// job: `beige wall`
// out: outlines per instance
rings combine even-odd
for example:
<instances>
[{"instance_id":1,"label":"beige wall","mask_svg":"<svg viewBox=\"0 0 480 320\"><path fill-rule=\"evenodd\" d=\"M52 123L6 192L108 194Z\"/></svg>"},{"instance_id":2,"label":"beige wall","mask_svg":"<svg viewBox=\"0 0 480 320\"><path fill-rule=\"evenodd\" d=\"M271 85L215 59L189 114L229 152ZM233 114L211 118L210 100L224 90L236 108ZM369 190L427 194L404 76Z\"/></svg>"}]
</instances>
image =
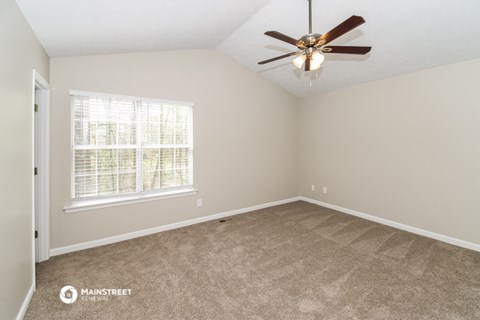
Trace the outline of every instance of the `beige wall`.
<instances>
[{"instance_id":1,"label":"beige wall","mask_svg":"<svg viewBox=\"0 0 480 320\"><path fill-rule=\"evenodd\" d=\"M56 58L51 60L51 85L52 89L51 134L51 247L56 248L222 212L297 196L298 156L297 98L215 50L197 50L170 52L90 56L69 58ZM68 214L61 209L70 203L70 102L68 92L71 89L194 102L194 184L199 191L198 195ZM196 198L203 198L203 208L196 207Z\"/></svg>"},{"instance_id":2,"label":"beige wall","mask_svg":"<svg viewBox=\"0 0 480 320\"><path fill-rule=\"evenodd\" d=\"M49 67L49 58L37 40L14 1L2 0L0 4L0 126L1 130L0 139L1 150L0 163L1 172L0 193L1 200L0 227L0 319L14 319L18 312L33 282L32 273L32 191L32 127L32 74L34 69L40 72L44 78L48 79Z\"/></svg>"},{"instance_id":3,"label":"beige wall","mask_svg":"<svg viewBox=\"0 0 480 320\"><path fill-rule=\"evenodd\" d=\"M322 201L464 240L480 244L480 60L472 60L326 93L302 100L300 111L300 139L301 169L299 185L302 195ZM328 194L323 194L321 190L322 185L328 186ZM316 191L309 190L312 183L317 185Z\"/></svg>"},{"instance_id":4,"label":"beige wall","mask_svg":"<svg viewBox=\"0 0 480 320\"><path fill-rule=\"evenodd\" d=\"M480 180L475 173L480 171L480 152L478 147L480 110L475 104L480 96L475 84L480 82L474 70L480 69L480 60L464 62L334 91L301 100L301 107L297 109L297 99L222 54L212 50L112 55L51 59L52 106L52 186L51 247L56 248L258 204L301 195L471 242L480 243L480 236L478 232L480 205L476 198L480 190ZM69 204L70 176L70 126L69 89L104 92L194 102L194 129L195 185L200 191L198 195L77 213L65 214L61 208ZM203 198L204 206L198 209L195 204L197 198ZM320 192L323 185L328 187L327 195ZM317 186L316 192L309 189L312 183Z\"/></svg>"}]
</instances>

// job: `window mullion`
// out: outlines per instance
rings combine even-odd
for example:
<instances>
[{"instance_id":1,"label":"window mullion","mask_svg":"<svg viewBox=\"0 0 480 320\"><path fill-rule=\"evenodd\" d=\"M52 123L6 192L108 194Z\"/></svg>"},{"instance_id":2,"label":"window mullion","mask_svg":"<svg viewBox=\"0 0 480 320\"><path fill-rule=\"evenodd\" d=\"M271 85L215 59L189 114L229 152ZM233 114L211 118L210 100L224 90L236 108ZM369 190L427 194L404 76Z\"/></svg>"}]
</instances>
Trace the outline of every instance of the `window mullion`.
<instances>
[{"instance_id":1,"label":"window mullion","mask_svg":"<svg viewBox=\"0 0 480 320\"><path fill-rule=\"evenodd\" d=\"M136 152L136 192L143 192L143 152L142 143L143 139L142 134L142 105L141 101L134 101L136 108L136 147L137 145Z\"/></svg>"},{"instance_id":2,"label":"window mullion","mask_svg":"<svg viewBox=\"0 0 480 320\"><path fill-rule=\"evenodd\" d=\"M99 180L98 182L99 178L98 167L99 163L98 154L98 149L96 149L95 152L95 195L99 196L99 186L98 188Z\"/></svg>"},{"instance_id":3,"label":"window mullion","mask_svg":"<svg viewBox=\"0 0 480 320\"><path fill-rule=\"evenodd\" d=\"M95 195L99 196L99 191L98 182L99 184L98 178L99 180L98 171L99 160L98 155L98 149L96 149L95 152L95 191ZM95 124L95 143L98 144L98 121L96 121Z\"/></svg>"},{"instance_id":4,"label":"window mullion","mask_svg":"<svg viewBox=\"0 0 480 320\"><path fill-rule=\"evenodd\" d=\"M176 158L176 137L177 133L176 130L177 114L177 110L178 109L174 108L173 123L173 169L174 185L178 184L177 183L177 174L176 165L177 167Z\"/></svg>"},{"instance_id":5,"label":"window mullion","mask_svg":"<svg viewBox=\"0 0 480 320\"><path fill-rule=\"evenodd\" d=\"M158 173L158 190L162 189L162 151L161 149L157 147L158 155L157 163ZM158 120L157 141L156 139L157 145L160 145L162 140L162 134L163 132L162 127L164 110L162 105L159 109L160 115L160 116ZM153 174L157 174L156 172Z\"/></svg>"},{"instance_id":6,"label":"window mullion","mask_svg":"<svg viewBox=\"0 0 480 320\"><path fill-rule=\"evenodd\" d=\"M189 183L193 184L193 109L190 109L190 117L189 119L190 125L188 129L189 131L189 139L188 144L189 144L188 148L189 152Z\"/></svg>"},{"instance_id":7,"label":"window mullion","mask_svg":"<svg viewBox=\"0 0 480 320\"><path fill-rule=\"evenodd\" d=\"M116 193L118 194L120 191L120 172L119 154L120 156L119 147L120 149L119 142L119 124L117 120L116 127L116 164L117 180L117 184Z\"/></svg>"}]
</instances>

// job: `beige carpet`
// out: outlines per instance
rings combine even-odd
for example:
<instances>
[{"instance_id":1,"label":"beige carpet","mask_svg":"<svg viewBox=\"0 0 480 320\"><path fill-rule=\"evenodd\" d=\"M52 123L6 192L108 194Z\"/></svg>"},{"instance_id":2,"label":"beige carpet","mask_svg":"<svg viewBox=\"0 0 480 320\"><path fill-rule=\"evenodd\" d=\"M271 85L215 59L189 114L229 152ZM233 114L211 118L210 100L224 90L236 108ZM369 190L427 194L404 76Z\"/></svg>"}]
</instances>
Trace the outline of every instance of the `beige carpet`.
<instances>
[{"instance_id":1,"label":"beige carpet","mask_svg":"<svg viewBox=\"0 0 480 320\"><path fill-rule=\"evenodd\" d=\"M223 223L214 221L106 246L51 258L37 267L37 289L26 315L26 319L203 319L207 320L254 319L480 319L480 253L460 248L354 217L304 202L296 202L235 216ZM106 301L85 301L80 298L72 304L64 304L59 298L60 288L68 284L78 288L132 288L132 296L112 297Z\"/></svg>"}]
</instances>

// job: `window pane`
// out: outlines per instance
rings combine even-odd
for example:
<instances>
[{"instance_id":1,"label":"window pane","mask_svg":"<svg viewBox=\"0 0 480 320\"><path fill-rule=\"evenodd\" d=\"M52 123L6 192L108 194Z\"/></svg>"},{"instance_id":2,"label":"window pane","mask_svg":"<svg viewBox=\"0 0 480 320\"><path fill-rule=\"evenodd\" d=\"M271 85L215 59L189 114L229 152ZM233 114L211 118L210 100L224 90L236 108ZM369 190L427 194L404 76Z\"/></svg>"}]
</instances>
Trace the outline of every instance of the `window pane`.
<instances>
[{"instance_id":1,"label":"window pane","mask_svg":"<svg viewBox=\"0 0 480 320\"><path fill-rule=\"evenodd\" d=\"M176 155L175 178L175 185L179 186L184 185L190 185L192 180L191 173L192 169L190 148L177 148L176 151Z\"/></svg>"},{"instance_id":2,"label":"window pane","mask_svg":"<svg viewBox=\"0 0 480 320\"><path fill-rule=\"evenodd\" d=\"M87 176L76 176L75 179L75 195L72 196L75 198L79 198L97 195L96 184L97 183L95 175L89 175Z\"/></svg>"},{"instance_id":3,"label":"window pane","mask_svg":"<svg viewBox=\"0 0 480 320\"><path fill-rule=\"evenodd\" d=\"M84 197L89 196L96 195L96 161L96 152L91 150L75 150L74 153L73 165L74 171L74 180L73 191L76 193L71 195L74 197Z\"/></svg>"},{"instance_id":4,"label":"window pane","mask_svg":"<svg viewBox=\"0 0 480 320\"><path fill-rule=\"evenodd\" d=\"M143 186L144 190L155 190L160 188L160 179L159 172L160 172L159 168L160 164L159 159L160 149L143 149Z\"/></svg>"},{"instance_id":5,"label":"window pane","mask_svg":"<svg viewBox=\"0 0 480 320\"><path fill-rule=\"evenodd\" d=\"M174 148L164 148L159 152L161 152L160 169L164 171L169 170L173 170L174 164Z\"/></svg>"},{"instance_id":6,"label":"window pane","mask_svg":"<svg viewBox=\"0 0 480 320\"><path fill-rule=\"evenodd\" d=\"M99 175L98 176L98 195L103 195L117 193L117 175L115 174L101 174Z\"/></svg>"},{"instance_id":7,"label":"window pane","mask_svg":"<svg viewBox=\"0 0 480 320\"><path fill-rule=\"evenodd\" d=\"M96 123L89 123L88 121L74 120L74 145L92 145L96 144Z\"/></svg>"},{"instance_id":8,"label":"window pane","mask_svg":"<svg viewBox=\"0 0 480 320\"><path fill-rule=\"evenodd\" d=\"M158 144L160 137L160 125L161 109L159 104L142 104L142 134L143 136L142 143L146 145Z\"/></svg>"},{"instance_id":9,"label":"window pane","mask_svg":"<svg viewBox=\"0 0 480 320\"><path fill-rule=\"evenodd\" d=\"M160 124L155 122L150 122L152 123L145 123L143 126L143 133L142 131L143 137L143 144L148 145L155 145L159 144L160 138Z\"/></svg>"},{"instance_id":10,"label":"window pane","mask_svg":"<svg viewBox=\"0 0 480 320\"><path fill-rule=\"evenodd\" d=\"M118 149L118 171L122 173L135 173L136 171L136 149Z\"/></svg>"},{"instance_id":11,"label":"window pane","mask_svg":"<svg viewBox=\"0 0 480 320\"><path fill-rule=\"evenodd\" d=\"M100 145L116 145L117 139L117 132L116 123L100 122L98 123L97 124L97 144Z\"/></svg>"},{"instance_id":12,"label":"window pane","mask_svg":"<svg viewBox=\"0 0 480 320\"><path fill-rule=\"evenodd\" d=\"M174 172L173 170L164 170L162 171L161 172L161 187L164 188L175 187Z\"/></svg>"},{"instance_id":13,"label":"window pane","mask_svg":"<svg viewBox=\"0 0 480 320\"><path fill-rule=\"evenodd\" d=\"M160 132L161 130L160 139L160 144L165 145L170 145L174 143L174 133L175 113L175 109L172 107L164 107L162 110L162 116L160 126Z\"/></svg>"},{"instance_id":14,"label":"window pane","mask_svg":"<svg viewBox=\"0 0 480 320\"><path fill-rule=\"evenodd\" d=\"M136 149L118 149L118 162L119 166L118 168L119 176L118 180L120 193L125 192L136 192Z\"/></svg>"},{"instance_id":15,"label":"window pane","mask_svg":"<svg viewBox=\"0 0 480 320\"><path fill-rule=\"evenodd\" d=\"M120 193L131 192L135 192L136 190L136 173L122 173L124 174L119 174L119 191Z\"/></svg>"},{"instance_id":16,"label":"window pane","mask_svg":"<svg viewBox=\"0 0 480 320\"><path fill-rule=\"evenodd\" d=\"M95 150L74 150L74 164L75 174L77 175L96 174L96 154Z\"/></svg>"},{"instance_id":17,"label":"window pane","mask_svg":"<svg viewBox=\"0 0 480 320\"><path fill-rule=\"evenodd\" d=\"M174 181L174 150L173 148L170 148L166 149L161 149L161 158L160 162L161 174L161 187L164 188L171 187L175 186Z\"/></svg>"},{"instance_id":18,"label":"window pane","mask_svg":"<svg viewBox=\"0 0 480 320\"><path fill-rule=\"evenodd\" d=\"M132 145L136 144L136 125L133 123L122 123L118 125L118 144L121 145Z\"/></svg>"},{"instance_id":19,"label":"window pane","mask_svg":"<svg viewBox=\"0 0 480 320\"><path fill-rule=\"evenodd\" d=\"M178 107L176 113L176 144L190 144L190 137L191 117L191 108L182 107Z\"/></svg>"},{"instance_id":20,"label":"window pane","mask_svg":"<svg viewBox=\"0 0 480 320\"><path fill-rule=\"evenodd\" d=\"M190 149L188 148L178 148L175 150L176 154L176 167L187 168L190 166Z\"/></svg>"},{"instance_id":21,"label":"window pane","mask_svg":"<svg viewBox=\"0 0 480 320\"><path fill-rule=\"evenodd\" d=\"M190 184L189 180L189 169L187 168L177 168L175 172L175 185L177 186L188 185Z\"/></svg>"},{"instance_id":22,"label":"window pane","mask_svg":"<svg viewBox=\"0 0 480 320\"><path fill-rule=\"evenodd\" d=\"M117 150L115 149L98 149L97 152L97 164L98 172L99 174L112 173L116 173L117 171Z\"/></svg>"}]
</instances>

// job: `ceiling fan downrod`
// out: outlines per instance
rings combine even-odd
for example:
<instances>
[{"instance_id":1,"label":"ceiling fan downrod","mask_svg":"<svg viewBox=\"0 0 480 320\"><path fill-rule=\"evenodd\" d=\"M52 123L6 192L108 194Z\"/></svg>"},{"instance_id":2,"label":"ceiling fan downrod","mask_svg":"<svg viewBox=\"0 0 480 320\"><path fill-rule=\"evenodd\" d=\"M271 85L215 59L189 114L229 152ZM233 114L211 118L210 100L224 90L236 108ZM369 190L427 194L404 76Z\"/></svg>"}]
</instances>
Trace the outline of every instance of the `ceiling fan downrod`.
<instances>
[{"instance_id":1,"label":"ceiling fan downrod","mask_svg":"<svg viewBox=\"0 0 480 320\"><path fill-rule=\"evenodd\" d=\"M309 4L309 34L312 34L312 0L307 0Z\"/></svg>"}]
</instances>

